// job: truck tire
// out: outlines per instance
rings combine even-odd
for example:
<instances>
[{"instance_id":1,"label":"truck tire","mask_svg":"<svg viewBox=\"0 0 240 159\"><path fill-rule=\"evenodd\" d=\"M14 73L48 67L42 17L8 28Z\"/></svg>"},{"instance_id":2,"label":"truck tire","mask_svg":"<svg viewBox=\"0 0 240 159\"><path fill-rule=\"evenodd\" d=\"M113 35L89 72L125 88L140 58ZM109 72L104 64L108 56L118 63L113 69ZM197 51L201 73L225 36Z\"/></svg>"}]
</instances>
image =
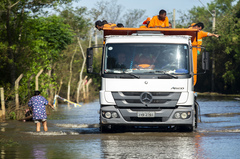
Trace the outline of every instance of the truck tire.
<instances>
[{"instance_id":1,"label":"truck tire","mask_svg":"<svg viewBox=\"0 0 240 159\"><path fill-rule=\"evenodd\" d=\"M191 132L195 131L198 125L198 104L195 100L193 115L193 124L188 126L180 126L179 129L181 131Z\"/></svg>"},{"instance_id":2,"label":"truck tire","mask_svg":"<svg viewBox=\"0 0 240 159\"><path fill-rule=\"evenodd\" d=\"M193 125L191 126L189 126L189 132L195 131L197 129L198 125L198 104L195 100L194 109L193 114L194 112L193 116L194 114L193 119L194 117L193 121Z\"/></svg>"},{"instance_id":3,"label":"truck tire","mask_svg":"<svg viewBox=\"0 0 240 159\"><path fill-rule=\"evenodd\" d=\"M199 127L198 126L198 112L199 106L196 100L195 102L194 108L195 116L195 128Z\"/></svg>"},{"instance_id":4,"label":"truck tire","mask_svg":"<svg viewBox=\"0 0 240 159\"><path fill-rule=\"evenodd\" d=\"M100 132L103 133L114 133L119 131L119 129L114 125L101 125L100 123Z\"/></svg>"}]
</instances>

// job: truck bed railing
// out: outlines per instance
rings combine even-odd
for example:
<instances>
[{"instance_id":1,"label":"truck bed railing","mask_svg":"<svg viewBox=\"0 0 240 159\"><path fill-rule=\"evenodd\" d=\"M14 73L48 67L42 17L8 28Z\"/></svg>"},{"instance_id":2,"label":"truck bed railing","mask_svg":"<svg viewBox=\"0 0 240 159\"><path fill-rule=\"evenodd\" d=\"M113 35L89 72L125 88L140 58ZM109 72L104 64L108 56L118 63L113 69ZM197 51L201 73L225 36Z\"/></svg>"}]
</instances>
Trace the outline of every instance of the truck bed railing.
<instances>
[{"instance_id":1,"label":"truck bed railing","mask_svg":"<svg viewBox=\"0 0 240 159\"><path fill-rule=\"evenodd\" d=\"M104 38L109 35L131 35L140 31L144 31L146 33L148 32L152 34L154 32L158 33L160 32L164 35L187 35L191 36L191 40L193 43L193 41L197 36L198 30L196 29L184 29L186 28L181 29L163 28L104 28Z\"/></svg>"}]
</instances>

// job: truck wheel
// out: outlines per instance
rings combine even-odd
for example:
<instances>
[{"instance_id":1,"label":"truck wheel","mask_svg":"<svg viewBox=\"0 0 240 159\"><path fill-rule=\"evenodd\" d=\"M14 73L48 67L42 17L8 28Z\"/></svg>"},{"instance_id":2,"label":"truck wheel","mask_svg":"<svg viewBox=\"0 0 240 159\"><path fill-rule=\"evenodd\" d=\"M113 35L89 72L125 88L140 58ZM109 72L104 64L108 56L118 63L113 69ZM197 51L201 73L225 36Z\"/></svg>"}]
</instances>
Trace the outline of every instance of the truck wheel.
<instances>
[{"instance_id":1,"label":"truck wheel","mask_svg":"<svg viewBox=\"0 0 240 159\"><path fill-rule=\"evenodd\" d=\"M199 127L198 126L198 110L199 106L197 102L195 100L194 114L195 112L195 128Z\"/></svg>"},{"instance_id":2,"label":"truck wheel","mask_svg":"<svg viewBox=\"0 0 240 159\"><path fill-rule=\"evenodd\" d=\"M101 125L100 123L100 132L103 133L113 133L121 131L120 130L117 126L113 125Z\"/></svg>"},{"instance_id":3,"label":"truck wheel","mask_svg":"<svg viewBox=\"0 0 240 159\"><path fill-rule=\"evenodd\" d=\"M180 129L178 130L182 131L191 132L195 131L198 125L198 104L196 101L195 104L193 114L193 124L188 126L184 126L180 127Z\"/></svg>"},{"instance_id":4,"label":"truck wheel","mask_svg":"<svg viewBox=\"0 0 240 159\"><path fill-rule=\"evenodd\" d=\"M194 126L192 125L188 125L190 126L178 126L177 130L181 132L190 132L194 131Z\"/></svg>"},{"instance_id":5,"label":"truck wheel","mask_svg":"<svg viewBox=\"0 0 240 159\"><path fill-rule=\"evenodd\" d=\"M190 125L188 129L190 133L191 130L191 132L196 130L196 129L198 126L198 104L195 100L194 112L193 110L194 115L193 113L194 117L193 115L194 119L193 120L193 124L191 127Z\"/></svg>"}]
</instances>

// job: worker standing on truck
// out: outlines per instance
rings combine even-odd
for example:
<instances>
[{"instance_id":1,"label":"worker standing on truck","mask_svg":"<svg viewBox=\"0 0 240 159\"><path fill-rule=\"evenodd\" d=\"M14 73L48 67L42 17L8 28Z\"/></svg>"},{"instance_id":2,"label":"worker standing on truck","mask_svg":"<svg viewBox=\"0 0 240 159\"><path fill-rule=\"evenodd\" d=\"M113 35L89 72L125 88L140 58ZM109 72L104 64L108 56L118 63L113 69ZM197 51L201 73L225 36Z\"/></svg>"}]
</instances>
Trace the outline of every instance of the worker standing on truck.
<instances>
[{"instance_id":1,"label":"worker standing on truck","mask_svg":"<svg viewBox=\"0 0 240 159\"><path fill-rule=\"evenodd\" d=\"M162 10L159 11L159 15L154 16L150 21L149 26L148 24L148 28L168 28L169 26L169 20L167 16L166 15L166 11L162 9Z\"/></svg>"}]
</instances>

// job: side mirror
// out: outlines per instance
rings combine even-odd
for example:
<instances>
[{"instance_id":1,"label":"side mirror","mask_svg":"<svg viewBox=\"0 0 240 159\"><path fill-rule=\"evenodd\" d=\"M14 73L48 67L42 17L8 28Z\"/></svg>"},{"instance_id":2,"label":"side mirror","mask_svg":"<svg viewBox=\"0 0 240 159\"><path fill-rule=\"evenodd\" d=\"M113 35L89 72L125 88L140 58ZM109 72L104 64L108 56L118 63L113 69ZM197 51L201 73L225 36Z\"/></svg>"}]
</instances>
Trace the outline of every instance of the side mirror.
<instances>
[{"instance_id":1,"label":"side mirror","mask_svg":"<svg viewBox=\"0 0 240 159\"><path fill-rule=\"evenodd\" d=\"M87 48L87 62L86 60L87 68L87 73L93 73L93 48Z\"/></svg>"},{"instance_id":2,"label":"side mirror","mask_svg":"<svg viewBox=\"0 0 240 159\"><path fill-rule=\"evenodd\" d=\"M209 70L209 53L204 51L202 55L202 69L206 71L207 70Z\"/></svg>"}]
</instances>

